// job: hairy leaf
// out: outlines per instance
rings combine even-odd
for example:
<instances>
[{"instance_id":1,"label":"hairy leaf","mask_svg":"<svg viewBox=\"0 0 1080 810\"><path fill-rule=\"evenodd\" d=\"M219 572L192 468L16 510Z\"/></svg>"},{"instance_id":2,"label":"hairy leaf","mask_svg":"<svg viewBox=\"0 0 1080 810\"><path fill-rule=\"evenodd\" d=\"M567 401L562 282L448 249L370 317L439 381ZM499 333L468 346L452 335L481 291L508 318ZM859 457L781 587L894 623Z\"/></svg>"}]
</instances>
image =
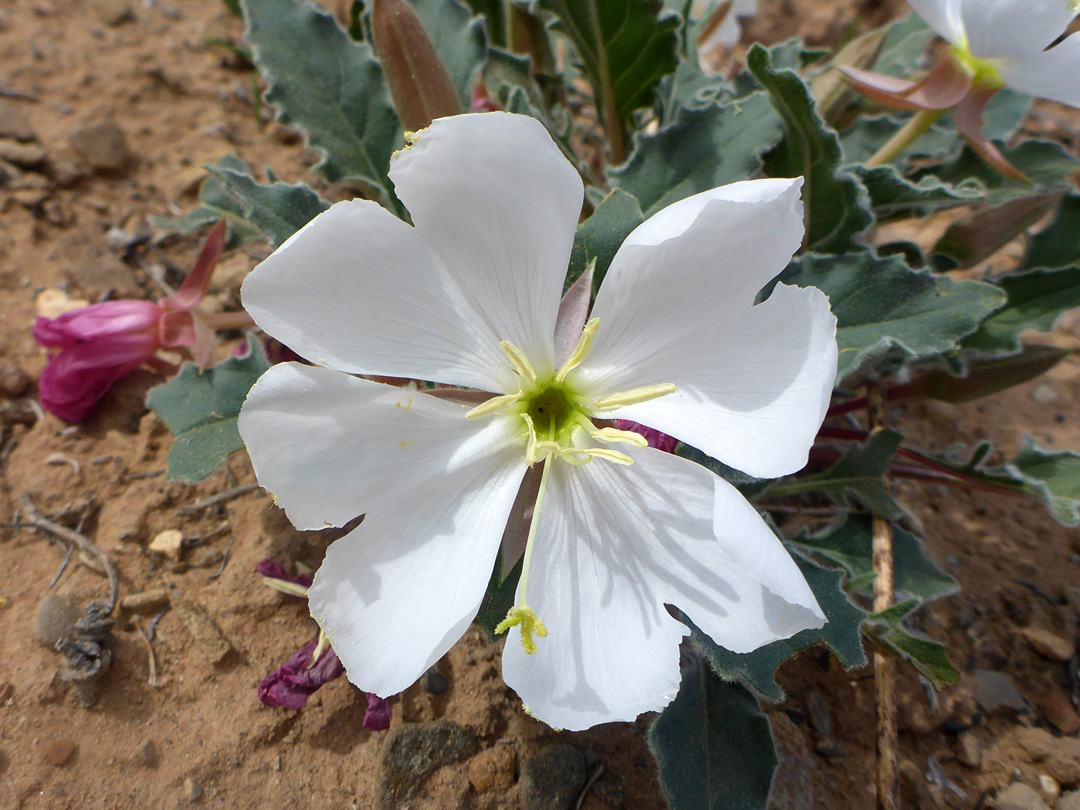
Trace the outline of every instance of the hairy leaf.
<instances>
[{"instance_id":1,"label":"hairy leaf","mask_svg":"<svg viewBox=\"0 0 1080 810\"><path fill-rule=\"evenodd\" d=\"M868 438L863 444L851 447L831 468L818 473L797 478L781 479L764 490L771 495L782 495L813 491L825 493L841 504L848 498L853 498L874 513L894 520L900 518L904 513L884 489L883 477L903 438L899 433L889 430L882 430Z\"/></svg>"},{"instance_id":2,"label":"hairy leaf","mask_svg":"<svg viewBox=\"0 0 1080 810\"><path fill-rule=\"evenodd\" d=\"M1023 485L1027 491L1040 497L1056 520L1066 526L1080 526L1080 455L1070 451L1048 451L1041 448L1030 437L1026 437L1020 453L1000 470L987 470L991 475L1003 472L1013 480Z\"/></svg>"},{"instance_id":3,"label":"hairy leaf","mask_svg":"<svg viewBox=\"0 0 1080 810\"><path fill-rule=\"evenodd\" d=\"M1029 228L1038 222L1056 206L1061 197L1059 191L1017 198L1001 205L980 209L953 222L933 247L935 269L944 271L958 268L969 268L988 258Z\"/></svg>"},{"instance_id":4,"label":"hairy leaf","mask_svg":"<svg viewBox=\"0 0 1080 810\"><path fill-rule=\"evenodd\" d=\"M596 261L593 280L593 296L598 289L616 253L624 240L644 219L638 202L631 195L620 189L616 189L603 200L590 217L577 228L564 291L578 279L591 261Z\"/></svg>"},{"instance_id":5,"label":"hairy leaf","mask_svg":"<svg viewBox=\"0 0 1080 810\"><path fill-rule=\"evenodd\" d=\"M1030 269L1041 268L1053 269L1080 266L1080 194L1074 192L1063 198L1053 222L1030 239L1023 261L1023 266Z\"/></svg>"},{"instance_id":6,"label":"hairy leaf","mask_svg":"<svg viewBox=\"0 0 1080 810\"><path fill-rule=\"evenodd\" d=\"M799 549L819 555L843 567L854 584L853 592L869 596L873 593L872 582L873 578L872 519L867 515L849 514L840 525L817 535L802 534L790 541ZM959 591L959 584L924 555L919 539L897 526L893 526L893 562L896 594L899 599L915 598L928 602Z\"/></svg>"},{"instance_id":7,"label":"hairy leaf","mask_svg":"<svg viewBox=\"0 0 1080 810\"><path fill-rule=\"evenodd\" d=\"M793 558L799 566L826 616L827 622L821 629L803 631L788 639L774 642L747 654L736 654L725 649L699 630L688 618L679 618L691 628L691 640L718 674L725 679L737 680L764 698L776 702L784 700L784 692L775 680L775 670L786 660L803 651L820 644L826 645L846 669L866 665L866 658L861 644L860 625L866 614L849 600L842 587L845 574L841 571L827 569L794 553Z\"/></svg>"},{"instance_id":8,"label":"hairy leaf","mask_svg":"<svg viewBox=\"0 0 1080 810\"><path fill-rule=\"evenodd\" d=\"M677 61L679 17L662 13L661 0L623 0L616 2L601 0L536 0L535 7L555 15L557 29L563 31L572 42L583 69L597 97L597 106L603 111L609 106L622 122L636 109L651 104L654 89L661 78L676 69Z\"/></svg>"},{"instance_id":9,"label":"hairy leaf","mask_svg":"<svg viewBox=\"0 0 1080 810\"><path fill-rule=\"evenodd\" d=\"M233 356L208 371L201 371L192 364L185 364L174 379L151 390L146 403L166 424L176 438L167 460L167 479L195 481L204 479L216 470L230 454L244 446L237 428L237 419L244 400L259 376L270 367L261 343L249 337L247 354L242 357Z\"/></svg>"},{"instance_id":10,"label":"hairy leaf","mask_svg":"<svg viewBox=\"0 0 1080 810\"><path fill-rule=\"evenodd\" d=\"M785 127L785 138L769 158L769 173L773 176L788 177L801 176L805 178L803 198L806 209L806 245L808 249L840 254L858 248L857 237L872 224L868 195L857 177L841 168L843 157L836 133L821 119L808 87L795 71L777 69L768 50L755 44L747 54L747 65L756 80L764 86Z\"/></svg>"},{"instance_id":11,"label":"hairy leaf","mask_svg":"<svg viewBox=\"0 0 1080 810\"><path fill-rule=\"evenodd\" d=\"M672 203L697 193L759 174L762 166L762 156L779 142L783 132L783 123L774 111L765 93L756 93L738 101L691 110L684 110L673 123L650 135L635 135L633 153L624 168L609 171L610 182L635 196L647 217Z\"/></svg>"},{"instance_id":12,"label":"hairy leaf","mask_svg":"<svg viewBox=\"0 0 1080 810\"><path fill-rule=\"evenodd\" d=\"M872 210L881 218L923 215L936 211L974 203L986 197L984 191L974 186L952 186L931 175L914 182L902 177L894 166L886 165L873 168L858 166L851 167L852 172L859 178L868 191Z\"/></svg>"},{"instance_id":13,"label":"hairy leaf","mask_svg":"<svg viewBox=\"0 0 1080 810\"><path fill-rule=\"evenodd\" d=\"M999 278L995 281L1008 298L1003 306L987 318L976 332L964 340L963 348L982 353L1015 352L1019 346L1019 336L1024 330L1031 329L1043 332L1051 331L1054 323L1061 314L1080 305L1080 266L1066 269L1046 271L1039 270L1007 275Z\"/></svg>"},{"instance_id":14,"label":"hairy leaf","mask_svg":"<svg viewBox=\"0 0 1080 810\"><path fill-rule=\"evenodd\" d=\"M222 190L242 211L244 217L266 235L272 247L277 247L330 205L304 183L292 184L276 182L266 185L259 184L248 174L220 167L208 167L221 185Z\"/></svg>"},{"instance_id":15,"label":"hairy leaf","mask_svg":"<svg viewBox=\"0 0 1080 810\"><path fill-rule=\"evenodd\" d=\"M834 257L807 255L796 259L781 276L782 281L800 286L816 286L828 295L838 322L837 338L840 350L838 380L856 372L863 364L888 352L895 352L912 359L932 356L953 350L960 339L973 332L986 317L1004 303L1004 294L992 285L973 281L958 281L909 268L902 257L896 255L878 258L867 252Z\"/></svg>"},{"instance_id":16,"label":"hairy leaf","mask_svg":"<svg viewBox=\"0 0 1080 810\"><path fill-rule=\"evenodd\" d=\"M424 29L458 92L464 109L468 110L471 104L473 87L485 62L487 53L487 40L484 23L468 7L457 0L407 0L420 19Z\"/></svg>"},{"instance_id":17,"label":"hairy leaf","mask_svg":"<svg viewBox=\"0 0 1080 810\"><path fill-rule=\"evenodd\" d=\"M215 174L215 169L228 170L247 175L249 170L236 155L227 155L215 166L207 166L210 174L201 184L199 194L200 205L182 217L177 218L152 216L148 218L151 225L158 228L172 228L188 234L223 219L228 223L228 235L226 247L230 249L263 238L261 231L247 219L244 207L226 191L222 182Z\"/></svg>"},{"instance_id":18,"label":"hairy leaf","mask_svg":"<svg viewBox=\"0 0 1080 810\"><path fill-rule=\"evenodd\" d=\"M332 181L356 181L366 184L388 202L394 199L387 175L391 153L402 144L402 134L379 63L366 43L357 43L338 24L332 15L307 0L241 0L254 59L270 85L265 99L277 107L280 122L303 130L311 147L324 156L318 168Z\"/></svg>"},{"instance_id":19,"label":"hairy leaf","mask_svg":"<svg viewBox=\"0 0 1080 810\"><path fill-rule=\"evenodd\" d=\"M768 721L752 695L741 686L725 682L715 675L704 662L694 657L686 668L679 693L655 721L649 733L649 742L659 766L661 783L672 810L765 810L774 772L778 762Z\"/></svg>"},{"instance_id":20,"label":"hairy leaf","mask_svg":"<svg viewBox=\"0 0 1080 810\"><path fill-rule=\"evenodd\" d=\"M904 626L903 619L920 604L918 599L912 599L893 606L881 612L867 617L863 626L867 636L885 651L912 666L938 689L947 683L956 683L960 676L949 659L942 643L917 635Z\"/></svg>"}]
</instances>

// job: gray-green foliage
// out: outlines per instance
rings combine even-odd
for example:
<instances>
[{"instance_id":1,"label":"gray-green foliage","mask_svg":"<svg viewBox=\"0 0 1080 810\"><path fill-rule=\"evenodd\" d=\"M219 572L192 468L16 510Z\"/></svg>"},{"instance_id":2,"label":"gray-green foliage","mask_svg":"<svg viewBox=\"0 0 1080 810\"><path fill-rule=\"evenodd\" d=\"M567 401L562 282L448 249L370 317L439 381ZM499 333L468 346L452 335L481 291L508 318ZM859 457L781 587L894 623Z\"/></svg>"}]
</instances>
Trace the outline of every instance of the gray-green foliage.
<instances>
[{"instance_id":1,"label":"gray-green foliage","mask_svg":"<svg viewBox=\"0 0 1080 810\"><path fill-rule=\"evenodd\" d=\"M902 257L895 255L878 258L867 251L837 257L822 255L807 255L794 261L781 277L784 282L801 286L815 286L826 292L838 321L839 366L837 379L842 379L889 352L913 360L951 352L961 339L975 331L981 322L1005 302L1005 295L992 285L973 281L957 281L910 268Z\"/></svg>"},{"instance_id":2,"label":"gray-green foliage","mask_svg":"<svg viewBox=\"0 0 1080 810\"><path fill-rule=\"evenodd\" d=\"M146 403L166 424L176 438L167 460L167 478L191 481L202 480L214 472L230 454L245 447L236 426L241 405L258 377L270 367L262 345L251 337L246 356L229 358L212 369L201 371L192 364L185 364L175 378L151 390Z\"/></svg>"},{"instance_id":3,"label":"gray-green foliage","mask_svg":"<svg viewBox=\"0 0 1080 810\"><path fill-rule=\"evenodd\" d=\"M673 810L763 810L767 802L777 759L768 722L752 694L738 685L726 682L713 673L704 661L694 657L688 660L679 694L654 723L649 733L649 743L658 761L662 785Z\"/></svg>"},{"instance_id":4,"label":"gray-green foliage","mask_svg":"<svg viewBox=\"0 0 1080 810\"><path fill-rule=\"evenodd\" d=\"M265 99L277 108L279 122L299 129L306 135L309 145L323 156L318 168L330 181L355 181L367 185L386 202L394 199L387 175L391 153L403 144L401 131L380 66L368 44L354 41L330 14L307 0L240 0L247 25L247 36L256 63L269 84Z\"/></svg>"}]
</instances>

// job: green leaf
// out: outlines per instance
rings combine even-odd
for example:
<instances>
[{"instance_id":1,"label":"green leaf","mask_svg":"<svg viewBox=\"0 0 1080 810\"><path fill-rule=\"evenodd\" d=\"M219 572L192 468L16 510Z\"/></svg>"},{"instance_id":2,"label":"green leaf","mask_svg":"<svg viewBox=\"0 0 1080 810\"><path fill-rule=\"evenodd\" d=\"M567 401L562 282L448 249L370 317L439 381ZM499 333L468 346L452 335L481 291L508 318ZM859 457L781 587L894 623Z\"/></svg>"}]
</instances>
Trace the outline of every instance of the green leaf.
<instances>
[{"instance_id":1,"label":"green leaf","mask_svg":"<svg viewBox=\"0 0 1080 810\"><path fill-rule=\"evenodd\" d=\"M1004 294L992 285L974 281L958 281L909 268L902 257L894 255L878 258L867 252L834 257L807 255L796 259L781 276L782 281L800 286L817 286L829 296L833 312L838 320L839 380L857 371L867 362L890 352L911 359L933 356L955 349L959 340L974 331L985 318L1004 303Z\"/></svg>"},{"instance_id":2,"label":"green leaf","mask_svg":"<svg viewBox=\"0 0 1080 810\"><path fill-rule=\"evenodd\" d=\"M737 654L724 649L685 618L679 618L691 628L691 640L716 672L725 679L737 680L764 698L776 702L784 700L784 692L775 680L775 670L792 656L820 644L826 645L847 669L864 666L867 661L861 644L860 625L866 614L849 600L842 587L845 576L842 571L826 569L794 553L793 558L800 568L826 616L827 622L821 629L803 631L788 639L777 641L746 654Z\"/></svg>"},{"instance_id":3,"label":"green leaf","mask_svg":"<svg viewBox=\"0 0 1080 810\"><path fill-rule=\"evenodd\" d=\"M496 635L495 629L505 618L514 605L517 586L524 562L519 560L504 579L501 575L502 563L501 554L496 560L489 583L476 618L490 643L497 641L501 637Z\"/></svg>"},{"instance_id":4,"label":"green leaf","mask_svg":"<svg viewBox=\"0 0 1080 810\"><path fill-rule=\"evenodd\" d=\"M661 126L669 125L677 119L681 111L708 107L716 103L727 86L722 76L707 76L690 60L681 60L675 72L664 77L659 84L658 91L661 114Z\"/></svg>"},{"instance_id":5,"label":"green leaf","mask_svg":"<svg viewBox=\"0 0 1080 810\"><path fill-rule=\"evenodd\" d=\"M605 0L536 0L535 8L551 13L557 20L556 29L564 32L572 43L585 73L597 97L597 104L605 121L609 120L603 110L610 108L621 122L637 109L652 104L654 88L662 77L676 70L677 62L679 17L663 13L660 0L622 0L616 3Z\"/></svg>"},{"instance_id":6,"label":"green leaf","mask_svg":"<svg viewBox=\"0 0 1080 810\"><path fill-rule=\"evenodd\" d=\"M912 599L893 606L881 612L867 617L864 623L864 630L869 638L886 652L911 665L938 689L947 683L956 683L959 679L959 674L953 666L942 644L915 634L903 625L903 618L920 605L918 599Z\"/></svg>"},{"instance_id":7,"label":"green leaf","mask_svg":"<svg viewBox=\"0 0 1080 810\"><path fill-rule=\"evenodd\" d=\"M166 424L176 439L167 461L167 479L197 481L207 477L223 464L229 455L244 446L237 428L237 419L242 405L253 384L270 366L261 344L253 338L248 339L248 353L242 357L233 356L208 371L201 371L191 364L185 364L172 380L151 390L146 403Z\"/></svg>"},{"instance_id":8,"label":"green leaf","mask_svg":"<svg viewBox=\"0 0 1080 810\"><path fill-rule=\"evenodd\" d=\"M756 43L747 54L747 65L752 74L765 88L777 112L784 121L786 137L768 159L769 175L781 177L804 176L803 200L806 207L806 245L808 249L832 253L842 253L859 248L855 239L873 223L867 192L854 175L842 169L843 157L836 133L820 117L809 88L795 71L776 69L769 51Z\"/></svg>"},{"instance_id":9,"label":"green leaf","mask_svg":"<svg viewBox=\"0 0 1080 810\"><path fill-rule=\"evenodd\" d=\"M985 198L985 191L973 186L952 186L931 175L923 177L917 183L902 177L893 164L878 167L851 166L851 170L860 180L868 191L872 210L880 218L925 215L934 211L972 204Z\"/></svg>"},{"instance_id":10,"label":"green leaf","mask_svg":"<svg viewBox=\"0 0 1080 810\"><path fill-rule=\"evenodd\" d=\"M743 99L723 105L714 104L697 110L684 110L673 123L652 134L635 134L633 152L625 167L608 171L610 182L635 196L647 216L672 203L697 193L758 174L762 167L762 156L779 142L783 132L783 125L764 93L756 93Z\"/></svg>"},{"instance_id":11,"label":"green leaf","mask_svg":"<svg viewBox=\"0 0 1080 810\"><path fill-rule=\"evenodd\" d=\"M927 26L916 13L888 25L878 56L869 69L874 72L904 78L908 78L923 66L923 58L930 43L935 37L934 31Z\"/></svg>"},{"instance_id":12,"label":"green leaf","mask_svg":"<svg viewBox=\"0 0 1080 810\"><path fill-rule=\"evenodd\" d=\"M307 0L241 0L247 27L246 36L251 45L256 63L270 85L265 99L277 107L280 122L305 131L310 146L324 156L318 167L330 181L358 181L369 186L387 202L394 200L387 173L392 152L402 144L402 134L379 63L366 43L357 43L338 24L332 15Z\"/></svg>"},{"instance_id":13,"label":"green leaf","mask_svg":"<svg viewBox=\"0 0 1080 810\"><path fill-rule=\"evenodd\" d=\"M1037 268L1060 268L1072 266L1080 266L1080 194L1072 193L1062 199L1057 213L1052 223L1029 240L1028 247L1023 260L1023 267L1032 269Z\"/></svg>"},{"instance_id":14,"label":"green leaf","mask_svg":"<svg viewBox=\"0 0 1080 810\"><path fill-rule=\"evenodd\" d=\"M867 515L848 514L840 525L817 535L802 534L790 541L799 549L819 555L841 566L855 584L853 592L868 596L873 595L873 579L872 518ZM897 599L914 598L929 601L955 593L959 590L959 584L924 555L919 539L897 526L893 526L893 564Z\"/></svg>"},{"instance_id":15,"label":"green leaf","mask_svg":"<svg viewBox=\"0 0 1080 810\"><path fill-rule=\"evenodd\" d=\"M919 374L909 383L903 384L903 388L911 391L912 395L953 403L961 403L973 401L1025 383L1045 373L1073 354L1072 350L1040 345L1026 345L1014 354L1003 356L971 358L962 354L963 377L939 368Z\"/></svg>"},{"instance_id":16,"label":"green leaf","mask_svg":"<svg viewBox=\"0 0 1080 810\"><path fill-rule=\"evenodd\" d=\"M424 29L458 92L464 109L468 110L471 105L473 87L485 62L487 54L487 41L484 22L473 14L469 7L456 0L407 0L420 19Z\"/></svg>"},{"instance_id":17,"label":"green leaf","mask_svg":"<svg viewBox=\"0 0 1080 810\"><path fill-rule=\"evenodd\" d=\"M1005 177L988 165L966 145L958 157L943 164L914 172L912 178L915 182L932 175L948 185L974 187L984 191L984 201L991 205L998 205L1018 197L1028 196L1035 192L1065 189L1070 185L1070 176L1080 167L1080 163L1059 144L1045 141L1028 140L1014 147L1008 147L998 144L1004 157L1030 179L1030 184Z\"/></svg>"},{"instance_id":18,"label":"green leaf","mask_svg":"<svg viewBox=\"0 0 1080 810\"><path fill-rule=\"evenodd\" d=\"M487 34L492 43L503 48L507 45L507 9L504 0L466 0L473 13L482 16L486 23Z\"/></svg>"},{"instance_id":19,"label":"green leaf","mask_svg":"<svg viewBox=\"0 0 1080 810\"><path fill-rule=\"evenodd\" d=\"M228 224L227 248L231 249L250 242L261 240L264 236L257 227L247 221L243 206L227 193L221 180L215 176L211 167L211 174L201 184L199 194L200 205L184 216L177 218L150 216L149 221L153 227L175 229L188 234L224 219ZM225 155L214 168L225 169L244 174L248 173L247 167L236 155Z\"/></svg>"},{"instance_id":20,"label":"green leaf","mask_svg":"<svg viewBox=\"0 0 1080 810\"><path fill-rule=\"evenodd\" d=\"M1080 305L1080 267L1046 271L1040 270L1006 275L995 280L1007 297L1006 304L984 320L978 331L963 341L964 348L981 353L1015 352L1019 346L1019 336L1024 330L1031 329L1043 332L1051 331L1057 318L1065 312Z\"/></svg>"},{"instance_id":21,"label":"green leaf","mask_svg":"<svg viewBox=\"0 0 1080 810\"><path fill-rule=\"evenodd\" d=\"M875 514L894 520L899 519L904 513L887 493L883 483L883 477L903 438L899 433L889 430L883 430L871 436L862 444L851 447L832 467L822 472L797 478L781 479L764 490L771 495L785 495L811 491L825 493L841 504L850 496Z\"/></svg>"},{"instance_id":22,"label":"green leaf","mask_svg":"<svg viewBox=\"0 0 1080 810\"><path fill-rule=\"evenodd\" d=\"M987 470L991 474L1003 472L1013 480L1023 485L1027 491L1040 497L1056 520L1066 526L1080 526L1080 455L1070 451L1046 451L1039 447L1031 437L1025 437L1023 446L1019 454L1001 470Z\"/></svg>"},{"instance_id":23,"label":"green leaf","mask_svg":"<svg viewBox=\"0 0 1080 810\"><path fill-rule=\"evenodd\" d=\"M317 215L329 208L329 203L324 200L313 190L303 183L291 184L276 182L266 185L258 184L249 174L225 168L212 166L207 167L220 184L223 192L241 209L243 216L265 234L272 247L276 248Z\"/></svg>"},{"instance_id":24,"label":"green leaf","mask_svg":"<svg viewBox=\"0 0 1080 810\"><path fill-rule=\"evenodd\" d=\"M740 686L722 681L702 661L694 659L687 666L679 693L655 721L649 733L649 742L659 766L661 784L672 810L765 810L774 773L778 762L768 721L752 695Z\"/></svg>"},{"instance_id":25,"label":"green leaf","mask_svg":"<svg viewBox=\"0 0 1080 810\"><path fill-rule=\"evenodd\" d=\"M586 221L579 225L576 232L564 292L579 278L591 261L596 260L593 281L593 295L598 290L612 260L624 240L644 219L636 198L617 188L605 198Z\"/></svg>"}]
</instances>

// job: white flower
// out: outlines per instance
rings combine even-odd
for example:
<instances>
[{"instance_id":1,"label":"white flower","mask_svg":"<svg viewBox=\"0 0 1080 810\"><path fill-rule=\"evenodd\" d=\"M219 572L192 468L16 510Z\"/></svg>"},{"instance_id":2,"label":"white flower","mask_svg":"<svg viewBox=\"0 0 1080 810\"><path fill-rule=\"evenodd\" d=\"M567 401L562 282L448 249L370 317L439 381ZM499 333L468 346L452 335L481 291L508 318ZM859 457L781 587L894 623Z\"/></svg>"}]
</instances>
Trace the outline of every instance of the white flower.
<instances>
[{"instance_id":1,"label":"white flower","mask_svg":"<svg viewBox=\"0 0 1080 810\"><path fill-rule=\"evenodd\" d=\"M309 593L311 609L358 687L387 697L409 686L459 639L478 612L518 490L531 464L542 480L504 657L504 676L538 718L574 730L663 708L679 688L678 644L687 631L663 606L673 604L722 646L741 653L823 623L824 617L798 568L752 506L734 488L702 466L642 445L639 435L596 426L592 420L631 419L662 430L754 476L777 476L801 469L827 406L836 368L835 322L823 293L780 285L759 305L754 297L787 263L803 237L799 179L741 182L682 200L652 217L628 237L612 264L571 357L557 357L554 339L560 296L583 197L582 182L541 125L528 117L493 113L438 119L392 160L390 176L416 227L411 227L371 201L340 202L308 224L255 270L243 285L243 302L260 327L321 367L276 365L253 387L239 420L257 475L300 529L341 526L365 512L363 524L332 545ZM476 389L497 395L474 409L420 391L372 382L353 374L414 378Z\"/></svg>"},{"instance_id":2,"label":"white flower","mask_svg":"<svg viewBox=\"0 0 1080 810\"><path fill-rule=\"evenodd\" d=\"M909 0L910 4L923 20L952 45L957 58L980 80L991 85L1006 86L1023 93L1080 107L1080 36L1073 34L1051 47L1063 34L1080 9L1076 0Z\"/></svg>"}]
</instances>

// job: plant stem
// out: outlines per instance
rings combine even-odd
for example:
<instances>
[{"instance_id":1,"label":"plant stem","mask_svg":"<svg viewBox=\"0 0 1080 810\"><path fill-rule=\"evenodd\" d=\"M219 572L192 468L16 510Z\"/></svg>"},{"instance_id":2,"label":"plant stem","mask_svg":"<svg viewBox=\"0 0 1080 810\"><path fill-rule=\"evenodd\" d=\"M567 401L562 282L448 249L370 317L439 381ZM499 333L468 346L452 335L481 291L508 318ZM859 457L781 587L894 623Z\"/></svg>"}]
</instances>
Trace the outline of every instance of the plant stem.
<instances>
[{"instance_id":1,"label":"plant stem","mask_svg":"<svg viewBox=\"0 0 1080 810\"><path fill-rule=\"evenodd\" d=\"M229 312L203 314L199 314L208 327L217 331L252 328L256 325L250 315L245 311Z\"/></svg>"},{"instance_id":2,"label":"plant stem","mask_svg":"<svg viewBox=\"0 0 1080 810\"><path fill-rule=\"evenodd\" d=\"M869 159L863 164L868 168L874 168L888 164L923 134L938 120L943 116L946 110L922 110L917 113L899 130Z\"/></svg>"},{"instance_id":3,"label":"plant stem","mask_svg":"<svg viewBox=\"0 0 1080 810\"><path fill-rule=\"evenodd\" d=\"M895 693L895 671L893 659L878 650L874 652L875 689L877 713L877 810L898 810L897 750L897 731ZM872 519L873 569L875 573L873 607L874 613L879 613L891 607L894 598L893 537L891 523L885 518L875 514ZM880 388L872 384L868 389L868 409L871 436L885 429L886 423L885 401ZM888 478L883 482L887 489Z\"/></svg>"}]
</instances>

